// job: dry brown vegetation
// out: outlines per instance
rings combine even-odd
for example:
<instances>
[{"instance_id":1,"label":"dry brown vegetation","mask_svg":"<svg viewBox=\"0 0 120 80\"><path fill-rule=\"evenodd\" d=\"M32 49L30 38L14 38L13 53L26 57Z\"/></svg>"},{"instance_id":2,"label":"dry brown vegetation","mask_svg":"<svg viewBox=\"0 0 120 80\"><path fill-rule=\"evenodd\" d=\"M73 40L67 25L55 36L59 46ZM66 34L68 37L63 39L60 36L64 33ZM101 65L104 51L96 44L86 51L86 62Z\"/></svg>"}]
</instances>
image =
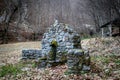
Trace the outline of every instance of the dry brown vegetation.
<instances>
[{"instance_id":1,"label":"dry brown vegetation","mask_svg":"<svg viewBox=\"0 0 120 80\"><path fill-rule=\"evenodd\" d=\"M37 42L22 42L16 43L6 44L0 45L0 64L3 63L14 63L18 62L18 61L20 58L22 53L20 52L24 49L40 49L41 47L41 45L39 41L35 41Z\"/></svg>"},{"instance_id":2,"label":"dry brown vegetation","mask_svg":"<svg viewBox=\"0 0 120 80\"><path fill-rule=\"evenodd\" d=\"M21 50L24 49L40 49L40 42L24 42L8 44L0 45L0 66L7 65L8 70L10 68L14 68L13 71L17 69L14 67L8 67L8 64L12 64L18 67L19 68L21 68L22 72L18 74L14 75L10 74L5 75L5 76L0 78L0 79L5 80L15 80L13 79L22 80L84 80L119 80L120 78L120 39L119 37L117 38L95 38L82 40L82 46L84 49L88 49L90 53L91 57L91 71L88 73L83 73L79 75L72 75L74 74L69 75L65 75L64 72L66 71L67 67L66 65L60 65L55 67L43 69L37 69L35 64L33 63L35 62L34 60L22 61L20 60L21 54Z\"/></svg>"}]
</instances>

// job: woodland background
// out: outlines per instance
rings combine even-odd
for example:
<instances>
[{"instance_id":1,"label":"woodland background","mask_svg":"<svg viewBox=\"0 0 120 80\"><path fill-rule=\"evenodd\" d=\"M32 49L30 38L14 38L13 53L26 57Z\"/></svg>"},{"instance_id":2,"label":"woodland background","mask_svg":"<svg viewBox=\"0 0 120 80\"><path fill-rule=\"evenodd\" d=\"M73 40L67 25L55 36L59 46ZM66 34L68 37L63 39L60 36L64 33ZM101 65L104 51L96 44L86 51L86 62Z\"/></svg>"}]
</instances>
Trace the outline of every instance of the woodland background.
<instances>
[{"instance_id":1,"label":"woodland background","mask_svg":"<svg viewBox=\"0 0 120 80\"><path fill-rule=\"evenodd\" d=\"M120 17L120 0L0 0L0 43L5 43L19 41L26 41L41 40L43 32L44 33L46 29L46 28L50 27L51 23L52 25L55 19L62 23L66 23L71 25L74 26L75 30L76 30L82 35L80 36L86 37L95 35L99 36L100 34L100 26L110 21Z\"/></svg>"}]
</instances>

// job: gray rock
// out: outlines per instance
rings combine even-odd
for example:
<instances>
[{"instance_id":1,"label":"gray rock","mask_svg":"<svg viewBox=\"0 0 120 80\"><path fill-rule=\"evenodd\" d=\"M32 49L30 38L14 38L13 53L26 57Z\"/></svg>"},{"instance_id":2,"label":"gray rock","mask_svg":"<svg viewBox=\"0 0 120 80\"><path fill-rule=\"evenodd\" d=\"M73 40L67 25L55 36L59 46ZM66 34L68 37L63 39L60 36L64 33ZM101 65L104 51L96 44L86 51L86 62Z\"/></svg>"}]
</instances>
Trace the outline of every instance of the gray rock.
<instances>
[{"instance_id":1,"label":"gray rock","mask_svg":"<svg viewBox=\"0 0 120 80\"><path fill-rule=\"evenodd\" d=\"M84 55L84 54L83 50L79 49L75 49L74 51L74 55L80 56Z\"/></svg>"},{"instance_id":2,"label":"gray rock","mask_svg":"<svg viewBox=\"0 0 120 80\"><path fill-rule=\"evenodd\" d=\"M90 66L83 65L83 66L82 70L85 71L89 71L90 70Z\"/></svg>"},{"instance_id":3,"label":"gray rock","mask_svg":"<svg viewBox=\"0 0 120 80\"><path fill-rule=\"evenodd\" d=\"M42 51L40 50L35 50L29 49L31 50L22 50L22 59L26 59L26 58L30 59L34 59L42 56Z\"/></svg>"},{"instance_id":4,"label":"gray rock","mask_svg":"<svg viewBox=\"0 0 120 80\"><path fill-rule=\"evenodd\" d=\"M90 64L89 59L91 58L85 55L83 50L81 49L70 49L68 52L67 61L68 69L68 73L74 73L78 74L82 72L80 71L89 71L90 69L90 67L89 64L90 66L89 62Z\"/></svg>"}]
</instances>

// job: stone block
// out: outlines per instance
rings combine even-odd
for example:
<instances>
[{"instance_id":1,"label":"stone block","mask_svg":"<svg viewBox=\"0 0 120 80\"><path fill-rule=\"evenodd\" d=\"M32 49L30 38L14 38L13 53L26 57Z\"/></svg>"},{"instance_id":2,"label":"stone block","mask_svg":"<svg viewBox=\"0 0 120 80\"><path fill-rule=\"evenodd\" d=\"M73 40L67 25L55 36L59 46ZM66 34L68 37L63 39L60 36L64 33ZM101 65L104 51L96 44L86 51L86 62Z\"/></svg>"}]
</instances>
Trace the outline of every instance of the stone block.
<instances>
[{"instance_id":1,"label":"stone block","mask_svg":"<svg viewBox=\"0 0 120 80\"><path fill-rule=\"evenodd\" d=\"M42 56L42 54L41 50L35 50L29 49L31 50L22 50L22 58L24 59L28 59L26 58L30 59L34 59Z\"/></svg>"},{"instance_id":2,"label":"stone block","mask_svg":"<svg viewBox=\"0 0 120 80\"><path fill-rule=\"evenodd\" d=\"M68 73L72 73L79 74L82 72L80 71L85 71L86 69L86 71L90 70L90 65L89 67L90 61L89 63L90 57L86 56L86 55L82 49L72 49L68 51L67 59ZM87 64L88 64L88 65L87 66Z\"/></svg>"}]
</instances>

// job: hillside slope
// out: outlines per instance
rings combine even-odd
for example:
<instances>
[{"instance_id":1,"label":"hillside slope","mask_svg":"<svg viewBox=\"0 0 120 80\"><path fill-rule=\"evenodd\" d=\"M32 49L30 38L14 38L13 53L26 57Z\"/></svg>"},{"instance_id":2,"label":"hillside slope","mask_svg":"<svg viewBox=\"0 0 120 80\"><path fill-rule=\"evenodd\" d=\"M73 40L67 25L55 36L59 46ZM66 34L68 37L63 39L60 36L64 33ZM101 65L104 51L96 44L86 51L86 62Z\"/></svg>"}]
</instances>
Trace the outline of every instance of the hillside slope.
<instances>
[{"instance_id":1,"label":"hillside slope","mask_svg":"<svg viewBox=\"0 0 120 80\"><path fill-rule=\"evenodd\" d=\"M108 38L110 37L106 38L96 38L86 39L81 42L83 49L85 49L89 50L91 56L92 55L108 55L113 53L114 54L119 56L120 54L120 37L112 38L114 37Z\"/></svg>"}]
</instances>

